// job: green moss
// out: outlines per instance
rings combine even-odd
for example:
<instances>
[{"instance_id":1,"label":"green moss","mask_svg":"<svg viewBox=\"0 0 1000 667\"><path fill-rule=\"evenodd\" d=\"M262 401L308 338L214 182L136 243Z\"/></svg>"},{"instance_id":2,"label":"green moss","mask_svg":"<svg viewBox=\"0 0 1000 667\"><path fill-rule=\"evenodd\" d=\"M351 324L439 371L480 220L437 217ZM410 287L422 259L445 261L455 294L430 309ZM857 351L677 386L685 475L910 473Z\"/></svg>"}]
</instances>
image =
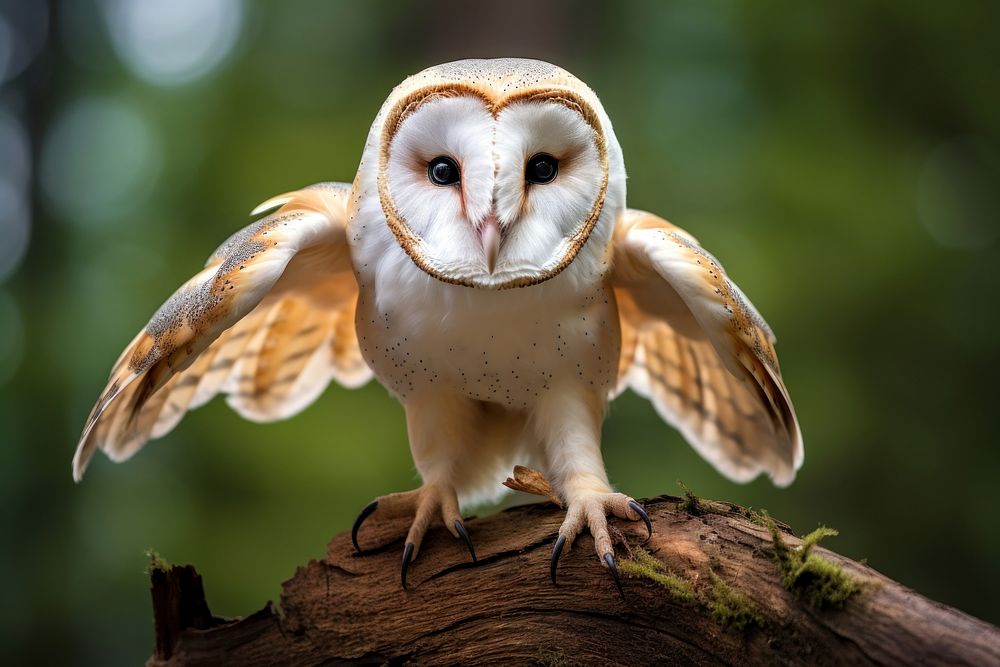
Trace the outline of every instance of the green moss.
<instances>
[{"instance_id":1,"label":"green moss","mask_svg":"<svg viewBox=\"0 0 1000 667\"><path fill-rule=\"evenodd\" d=\"M699 516L705 513L706 509L702 504L701 500L681 481L677 479L677 483L683 492L684 498L679 505L680 509L694 516Z\"/></svg>"},{"instance_id":2,"label":"green moss","mask_svg":"<svg viewBox=\"0 0 1000 667\"><path fill-rule=\"evenodd\" d=\"M810 554L799 569L794 575L794 585L801 591L801 595L812 605L816 607L833 606L839 605L861 590L861 583L849 575L840 567L814 554Z\"/></svg>"},{"instance_id":3,"label":"green moss","mask_svg":"<svg viewBox=\"0 0 1000 667\"><path fill-rule=\"evenodd\" d=\"M784 541L779 530L773 520L765 513L764 518L771 533L774 549L774 558L781 572L783 586L814 607L819 608L839 605L861 590L863 584L848 574L839 566L813 553L811 549L824 538L836 536L839 531L822 526L805 536L800 547L789 547Z\"/></svg>"},{"instance_id":4,"label":"green moss","mask_svg":"<svg viewBox=\"0 0 1000 667\"><path fill-rule=\"evenodd\" d=\"M144 553L148 560L147 566L145 570L145 574L148 575L157 570L164 571L168 570L170 567L169 563L158 554L154 549L150 547Z\"/></svg>"},{"instance_id":5,"label":"green moss","mask_svg":"<svg viewBox=\"0 0 1000 667\"><path fill-rule=\"evenodd\" d=\"M633 562L649 570L656 572L660 572L665 571L665 565L651 554L641 547L635 547L632 551L631 559L625 562Z\"/></svg>"},{"instance_id":6,"label":"green moss","mask_svg":"<svg viewBox=\"0 0 1000 667\"><path fill-rule=\"evenodd\" d=\"M537 658L538 663L544 667L569 667L570 664L562 651L545 650L543 649L539 651Z\"/></svg>"},{"instance_id":7,"label":"green moss","mask_svg":"<svg viewBox=\"0 0 1000 667\"><path fill-rule=\"evenodd\" d=\"M744 594L733 589L720 577L713 572L709 572L712 586L708 603L711 618L722 627L743 633L754 626L763 628L765 623L764 619L753 602Z\"/></svg>"},{"instance_id":8,"label":"green moss","mask_svg":"<svg viewBox=\"0 0 1000 667\"><path fill-rule=\"evenodd\" d=\"M765 519L766 512L762 513L757 511L752 508L741 508L742 510L741 514L754 524L764 528L768 527L767 521Z\"/></svg>"},{"instance_id":9,"label":"green moss","mask_svg":"<svg viewBox=\"0 0 1000 667\"><path fill-rule=\"evenodd\" d=\"M678 479L677 483L683 492L683 497L678 507L692 516L700 516L708 514L729 515L735 514L743 517L760 526L764 527L765 523L761 514L753 509L747 508L731 503L707 499L696 496L690 488Z\"/></svg>"},{"instance_id":10,"label":"green moss","mask_svg":"<svg viewBox=\"0 0 1000 667\"><path fill-rule=\"evenodd\" d=\"M711 579L711 589L699 596L691 582L669 571L662 562L640 547L636 547L632 553L632 558L619 562L619 569L630 577L642 577L655 582L664 588L674 600L687 604L696 604L708 610L712 619L722 627L740 632L744 632L753 626L764 627L764 620L753 602L745 595L733 589L714 573L710 573Z\"/></svg>"},{"instance_id":11,"label":"green moss","mask_svg":"<svg viewBox=\"0 0 1000 667\"><path fill-rule=\"evenodd\" d=\"M808 553L812 548L814 546L827 537L835 537L840 533L836 530L825 526L821 526L802 538L803 542L800 549Z\"/></svg>"},{"instance_id":12,"label":"green moss","mask_svg":"<svg viewBox=\"0 0 1000 667\"><path fill-rule=\"evenodd\" d=\"M662 563L640 547L635 547L632 558L619 563L619 569L630 577L644 577L661 585L674 599L684 603L692 603L695 599L695 592L691 583L667 570Z\"/></svg>"},{"instance_id":13,"label":"green moss","mask_svg":"<svg viewBox=\"0 0 1000 667\"><path fill-rule=\"evenodd\" d=\"M712 620L724 628L742 633L756 626L761 628L765 627L765 620L754 603L744 594L735 590L713 572L709 572L711 584L710 588L697 591L691 582L669 571L664 564L640 546L633 549L631 558L619 562L619 569L630 577L642 577L655 582L664 588L673 599L684 604L694 605L707 610Z\"/></svg>"}]
</instances>

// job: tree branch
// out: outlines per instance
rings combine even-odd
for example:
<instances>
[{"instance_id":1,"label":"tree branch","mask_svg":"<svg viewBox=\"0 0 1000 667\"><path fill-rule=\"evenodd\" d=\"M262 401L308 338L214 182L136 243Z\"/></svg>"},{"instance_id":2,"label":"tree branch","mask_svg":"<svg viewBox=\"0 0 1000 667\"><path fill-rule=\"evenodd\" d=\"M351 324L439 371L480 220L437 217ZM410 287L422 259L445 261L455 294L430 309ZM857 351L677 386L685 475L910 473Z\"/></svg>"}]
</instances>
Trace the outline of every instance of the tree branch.
<instances>
[{"instance_id":1,"label":"tree branch","mask_svg":"<svg viewBox=\"0 0 1000 667\"><path fill-rule=\"evenodd\" d=\"M154 570L151 575L157 643L149 665L402 664L716 664L881 664L1000 665L1000 629L927 599L863 565L812 544L823 536L817 533L801 541L769 518L729 503L662 496L645 502L655 530L647 543L643 524L615 521L622 542L618 553L626 599L620 598L609 574L596 558L591 537L583 534L559 563L559 586L549 583L549 552L564 514L551 504L528 505L466 523L480 555L478 565L467 562L465 549L444 530L431 530L409 572L409 591L400 588L399 571L406 522L369 520L362 533L362 544L382 544L367 555L355 555L348 534L333 537L324 560L308 562L285 583L279 611L272 603L248 617L231 620L210 616L199 577L190 566Z\"/></svg>"}]
</instances>

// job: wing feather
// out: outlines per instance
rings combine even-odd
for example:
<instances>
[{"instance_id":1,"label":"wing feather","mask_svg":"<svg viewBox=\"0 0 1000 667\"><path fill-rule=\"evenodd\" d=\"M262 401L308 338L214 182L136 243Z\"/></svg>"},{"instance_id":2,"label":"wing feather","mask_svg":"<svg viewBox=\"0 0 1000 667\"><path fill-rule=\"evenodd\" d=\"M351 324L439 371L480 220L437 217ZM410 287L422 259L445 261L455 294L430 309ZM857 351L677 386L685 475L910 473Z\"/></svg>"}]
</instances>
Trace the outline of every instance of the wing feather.
<instances>
[{"instance_id":1,"label":"wing feather","mask_svg":"<svg viewBox=\"0 0 1000 667\"><path fill-rule=\"evenodd\" d=\"M615 266L611 278L619 308L623 343L617 392L629 387L651 400L661 417L678 428L701 455L732 479L746 481L765 471L780 486L791 482L803 459L802 439L792 403L782 380L770 328L742 292L728 278L718 261L699 246L690 234L650 213L628 210L615 228Z\"/></svg>"},{"instance_id":2,"label":"wing feather","mask_svg":"<svg viewBox=\"0 0 1000 667\"><path fill-rule=\"evenodd\" d=\"M311 403L333 379L346 378L348 386L358 386L372 377L361 356L353 326L357 292L345 236L350 186L345 184L320 184L266 201L259 210L279 209L230 237L210 257L204 269L182 286L157 312L114 364L109 382L86 422L73 462L74 478L79 480L95 450L101 449L115 462L129 458L150 439L161 437L173 429L187 411L202 405L218 393L229 393L230 404L242 415L260 422L288 417Z\"/></svg>"},{"instance_id":3,"label":"wing feather","mask_svg":"<svg viewBox=\"0 0 1000 667\"><path fill-rule=\"evenodd\" d=\"M333 368L325 343L332 334L333 313L312 308L306 300L288 297L275 305L268 327L262 331L253 355L248 355L242 359L235 374L236 384L228 399L230 406L247 419L258 421L269 421L285 417L297 411L288 398L305 390L298 383L313 358L319 358L321 367L326 370L313 381L321 392L333 376ZM315 389L306 388L306 393L312 394Z\"/></svg>"}]
</instances>

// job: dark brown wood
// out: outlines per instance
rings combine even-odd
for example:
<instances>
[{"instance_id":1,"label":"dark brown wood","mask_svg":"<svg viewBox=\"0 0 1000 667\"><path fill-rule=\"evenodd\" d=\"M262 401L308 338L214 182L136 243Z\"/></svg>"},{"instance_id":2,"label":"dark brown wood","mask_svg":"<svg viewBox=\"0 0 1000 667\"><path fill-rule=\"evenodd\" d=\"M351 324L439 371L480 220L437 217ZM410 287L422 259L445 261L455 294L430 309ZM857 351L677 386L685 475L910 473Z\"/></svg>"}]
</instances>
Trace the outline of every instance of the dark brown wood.
<instances>
[{"instance_id":1,"label":"dark brown wood","mask_svg":"<svg viewBox=\"0 0 1000 667\"><path fill-rule=\"evenodd\" d=\"M473 566L463 545L443 529L432 530L409 571L409 591L400 589L399 568L406 522L379 522L376 513L361 530L361 545L381 545L365 556L355 554L348 534L337 535L328 546L326 558L301 566L285 584L279 608L271 604L243 619L217 619L208 614L199 577L189 566L152 574L158 648L149 665L503 664L508 665L845 664L1000 665L1000 629L954 609L929 600L869 568L817 546L814 551L863 583L863 589L840 607L814 608L783 587L769 530L736 505L714 502L692 513L680 498L662 496L645 502L656 532L644 547L674 574L690 583L699 601L683 602L646 577L623 577L625 600L618 595L608 571L598 563L590 536L581 536L559 564L559 586L549 583L549 553L564 513L551 504L528 505L466 523L481 559ZM721 627L710 615L707 603L716 577L753 601L762 622L741 631ZM645 538L642 524L613 520L623 539L619 560ZM793 548L801 543L783 527L785 544Z\"/></svg>"},{"instance_id":2,"label":"dark brown wood","mask_svg":"<svg viewBox=\"0 0 1000 667\"><path fill-rule=\"evenodd\" d=\"M207 629L227 622L212 615L206 601L201 577L191 565L177 566L166 569L154 562L150 567L151 588L154 616L156 656L165 659L171 658L178 643L185 630L190 629Z\"/></svg>"}]
</instances>

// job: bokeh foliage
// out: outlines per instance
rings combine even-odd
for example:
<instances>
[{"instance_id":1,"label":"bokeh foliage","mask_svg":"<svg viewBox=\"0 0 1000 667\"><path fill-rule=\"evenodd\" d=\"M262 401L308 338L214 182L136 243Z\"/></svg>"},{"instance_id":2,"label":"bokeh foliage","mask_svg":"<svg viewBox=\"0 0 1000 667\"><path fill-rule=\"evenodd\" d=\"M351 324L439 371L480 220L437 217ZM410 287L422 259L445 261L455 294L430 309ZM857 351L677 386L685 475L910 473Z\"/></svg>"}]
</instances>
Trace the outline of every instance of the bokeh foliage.
<instances>
[{"instance_id":1,"label":"bokeh foliage","mask_svg":"<svg viewBox=\"0 0 1000 667\"><path fill-rule=\"evenodd\" d=\"M233 46L186 80L168 80L142 57L157 45L128 38L127 1L76 0L50 5L43 44L30 66L0 87L4 112L20 118L31 147L31 242L18 270L0 278L0 509L4 530L0 558L5 584L1 646L37 661L134 665L150 653L152 637L143 552L152 545L168 560L198 565L214 612L236 616L257 610L301 562L316 556L372 496L416 486L400 408L378 385L351 392L334 387L294 420L263 426L241 421L218 400L188 416L178 429L122 467L97 457L83 485L72 484L69 462L80 428L117 354L163 299L267 196L319 180L352 180L369 123L393 84L422 67L458 57L516 55L550 59L582 77L601 95L626 153L630 205L662 214L693 232L723 263L777 330L782 365L806 435L806 463L793 487L779 491L763 479L741 487L721 478L634 394L619 399L605 428L605 453L612 481L636 497L676 492L678 477L700 494L767 509L803 534L823 522L841 529L830 545L939 600L1000 622L996 519L999 427L997 410L1000 199L1000 92L995 31L1000 5L991 2L929 3L654 2L356 3L322 1L154 3L197 14L212 5ZM6 3L0 11L11 27L28 4ZM462 549L438 536L429 549Z\"/></svg>"}]
</instances>

